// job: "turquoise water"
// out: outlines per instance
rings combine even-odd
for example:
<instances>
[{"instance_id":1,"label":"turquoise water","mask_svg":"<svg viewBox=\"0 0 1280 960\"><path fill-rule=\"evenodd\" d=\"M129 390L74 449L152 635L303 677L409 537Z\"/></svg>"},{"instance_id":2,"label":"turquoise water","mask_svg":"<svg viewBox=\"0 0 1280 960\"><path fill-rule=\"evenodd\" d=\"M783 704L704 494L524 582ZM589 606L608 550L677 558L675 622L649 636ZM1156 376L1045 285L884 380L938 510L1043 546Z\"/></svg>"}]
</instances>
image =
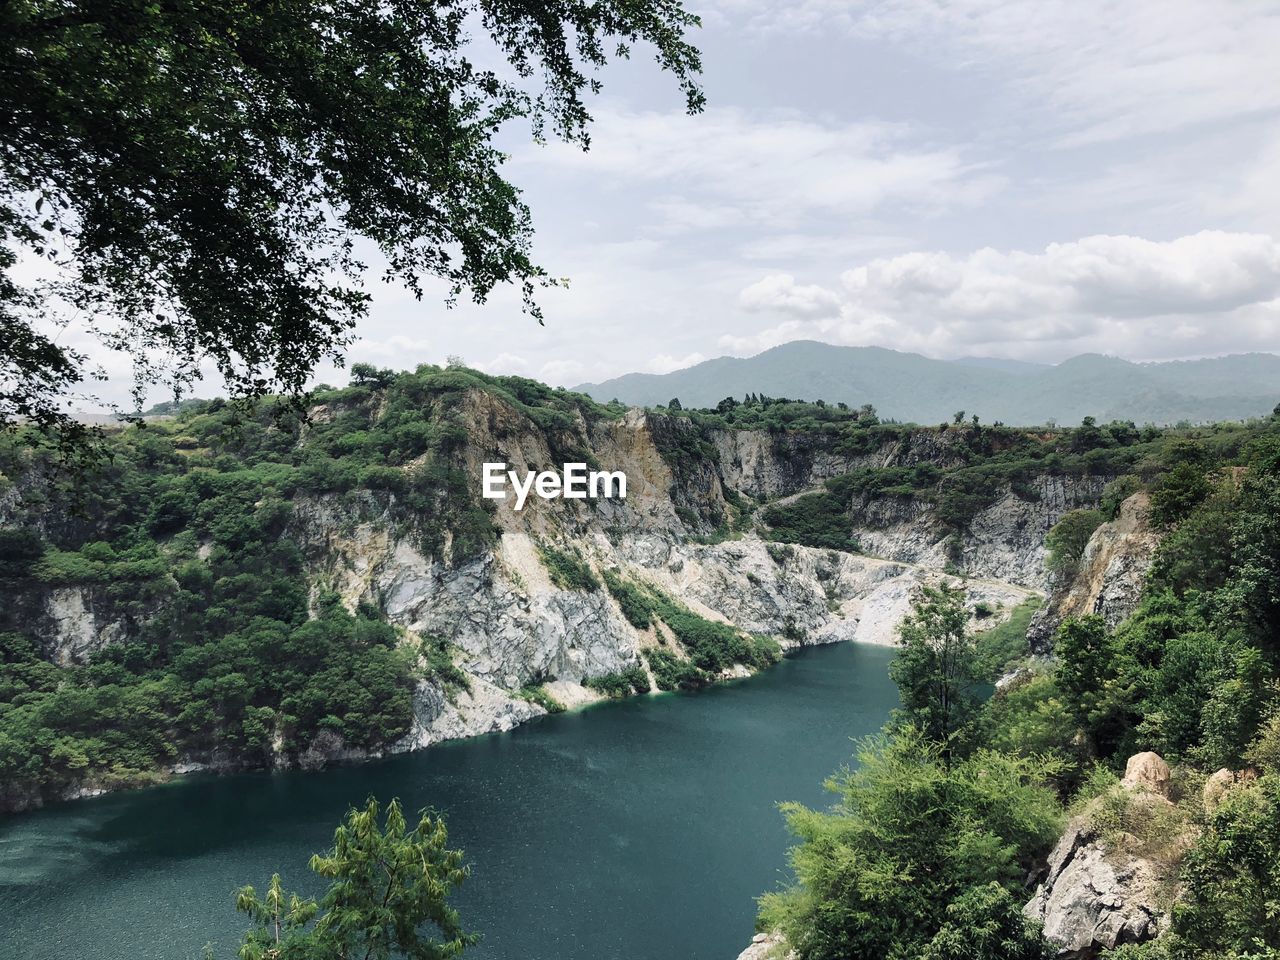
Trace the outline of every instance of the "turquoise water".
<instances>
[{"instance_id":1,"label":"turquoise water","mask_svg":"<svg viewBox=\"0 0 1280 960\"><path fill-rule=\"evenodd\" d=\"M755 896L786 879L785 852L790 842L775 804L786 799L827 806L821 780L851 757L850 739L877 731L898 698L886 674L891 650L845 643L803 652L759 676L697 693L635 699L535 721L510 733L454 743L380 762L326 771L196 778L0 820L0 958L20 960L137 960L196 958L207 941L221 958L232 958L246 924L233 908L232 891L248 882L261 888L276 870L288 888L320 892L305 864L312 852L326 848L345 809L372 794L383 800L398 796L411 810L429 806L446 815L452 845L463 848L474 872L454 900L468 926L484 938L468 956L483 960L730 960L751 938Z\"/></svg>"}]
</instances>

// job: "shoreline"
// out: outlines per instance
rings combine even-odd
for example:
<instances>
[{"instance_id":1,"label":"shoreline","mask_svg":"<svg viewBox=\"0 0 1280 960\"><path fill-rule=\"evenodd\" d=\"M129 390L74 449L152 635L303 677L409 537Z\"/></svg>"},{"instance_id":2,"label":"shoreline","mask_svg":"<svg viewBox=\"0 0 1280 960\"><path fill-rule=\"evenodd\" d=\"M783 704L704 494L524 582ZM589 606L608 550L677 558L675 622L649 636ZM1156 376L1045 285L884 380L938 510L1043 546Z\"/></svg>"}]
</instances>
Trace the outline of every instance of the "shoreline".
<instances>
[{"instance_id":1,"label":"shoreline","mask_svg":"<svg viewBox=\"0 0 1280 960\"><path fill-rule=\"evenodd\" d=\"M388 749L367 752L345 748L324 756L323 762L316 764L306 762L306 752L293 762L250 766L185 758L168 767L158 768L139 781L113 784L85 780L48 799L39 793L24 805L0 804L0 822L52 807L170 785L193 777L283 773L295 771L314 772L343 767L353 767L419 752L441 745L508 733L531 721L564 713L577 713L604 705L666 695L697 694L714 687L749 680L776 667L776 663L763 669L739 675L731 671L719 676L705 687L692 690L660 690L655 686L645 693L613 697L602 695L576 684L592 696L554 713L488 682L472 676L473 690L482 686L500 692L509 706L521 705L513 712L524 715L484 726L438 736L424 742L399 747L415 734L413 729ZM826 633L810 641L783 646L783 660L809 649L848 642L874 647L888 646ZM420 681L415 696L415 724L420 723L416 711L418 692L425 687L440 690L430 681ZM441 695L455 715L462 717L462 708ZM461 693L458 698L466 697L476 703L473 694ZM434 724L422 728L432 731Z\"/></svg>"}]
</instances>

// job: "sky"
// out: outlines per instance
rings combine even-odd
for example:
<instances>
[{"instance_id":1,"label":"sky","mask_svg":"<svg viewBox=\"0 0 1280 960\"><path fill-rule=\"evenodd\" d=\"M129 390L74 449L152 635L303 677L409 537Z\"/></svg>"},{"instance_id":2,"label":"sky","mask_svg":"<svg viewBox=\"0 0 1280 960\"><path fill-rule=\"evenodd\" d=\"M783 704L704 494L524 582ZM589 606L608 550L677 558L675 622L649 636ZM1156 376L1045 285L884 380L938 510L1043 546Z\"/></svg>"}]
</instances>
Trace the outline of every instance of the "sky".
<instances>
[{"instance_id":1,"label":"sky","mask_svg":"<svg viewBox=\"0 0 1280 960\"><path fill-rule=\"evenodd\" d=\"M606 69L589 153L561 144L535 145L521 128L509 131L509 175L534 211L536 260L570 284L542 294L545 328L521 312L515 291L497 291L485 305L444 306L441 287L422 299L372 281L373 305L349 359L400 369L457 355L474 367L570 385L635 371L664 372L721 355L746 356L793 339L882 346L940 357L979 355L1054 362L1088 351L1153 361L1280 348L1280 94L1275 61L1280 45L1280 4L1258 0L788 0L693 0L688 7L704 19L693 41L703 50L707 111L688 117L676 84L639 48L631 61ZM322 369L317 379L342 383L346 374Z\"/></svg>"}]
</instances>

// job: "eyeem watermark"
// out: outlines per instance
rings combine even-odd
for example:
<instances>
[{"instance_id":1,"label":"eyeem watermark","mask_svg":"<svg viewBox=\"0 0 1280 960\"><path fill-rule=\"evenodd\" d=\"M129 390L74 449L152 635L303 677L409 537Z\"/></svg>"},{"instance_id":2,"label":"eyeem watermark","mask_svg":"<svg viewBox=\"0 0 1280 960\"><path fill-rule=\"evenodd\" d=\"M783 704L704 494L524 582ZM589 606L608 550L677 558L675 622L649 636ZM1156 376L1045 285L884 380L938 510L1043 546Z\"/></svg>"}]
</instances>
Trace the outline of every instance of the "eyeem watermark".
<instances>
[{"instance_id":1,"label":"eyeem watermark","mask_svg":"<svg viewBox=\"0 0 1280 960\"><path fill-rule=\"evenodd\" d=\"M482 466L482 494L485 499L505 499L508 482L515 495L514 509L518 511L522 509L530 492L535 492L543 499L625 498L627 494L627 477L622 471L588 471L586 463L565 463L562 472L548 471L537 472L526 471L522 478L516 470L508 470L506 462L484 462Z\"/></svg>"}]
</instances>

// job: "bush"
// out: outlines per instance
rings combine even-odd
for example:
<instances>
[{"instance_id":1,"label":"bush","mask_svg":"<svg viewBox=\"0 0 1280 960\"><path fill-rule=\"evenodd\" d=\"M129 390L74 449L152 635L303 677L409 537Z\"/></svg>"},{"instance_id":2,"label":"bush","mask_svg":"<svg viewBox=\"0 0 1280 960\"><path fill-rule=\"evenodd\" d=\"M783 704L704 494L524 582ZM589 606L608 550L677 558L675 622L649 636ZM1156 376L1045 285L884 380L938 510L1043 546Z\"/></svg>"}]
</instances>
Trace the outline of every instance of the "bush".
<instances>
[{"instance_id":1,"label":"bush","mask_svg":"<svg viewBox=\"0 0 1280 960\"><path fill-rule=\"evenodd\" d=\"M859 745L857 768L839 773L829 785L841 795L836 809L821 813L796 804L783 805L789 827L801 842L790 854L796 881L791 889L761 898L760 928L780 929L802 960L846 960L850 957L917 958L933 948L936 956L988 956L980 953L953 953L959 918L985 911L1011 927L1020 949L1012 956L1025 957L1032 931L1012 921L1007 904L1025 897L1020 881L1057 838L1062 818L1055 796L1044 782L1058 767L1040 760L1014 759L985 751L948 766L937 747L908 730L894 738L864 741ZM1003 898L991 893L992 884L1014 896Z\"/></svg>"},{"instance_id":2,"label":"bush","mask_svg":"<svg viewBox=\"0 0 1280 960\"><path fill-rule=\"evenodd\" d=\"M646 649L644 654L653 673L654 678L660 690L693 689L705 686L711 682L709 677L691 662L677 657L669 651L658 649Z\"/></svg>"},{"instance_id":3,"label":"bush","mask_svg":"<svg viewBox=\"0 0 1280 960\"><path fill-rule=\"evenodd\" d=\"M1069 575L1076 570L1091 536L1104 521L1101 511L1077 509L1065 513L1049 532L1046 538L1048 553L1046 564L1049 570L1062 575Z\"/></svg>"},{"instance_id":4,"label":"bush","mask_svg":"<svg viewBox=\"0 0 1280 960\"><path fill-rule=\"evenodd\" d=\"M553 584L563 589L593 592L599 589L600 582L575 547L563 551L547 544L539 543L537 548L540 556Z\"/></svg>"},{"instance_id":5,"label":"bush","mask_svg":"<svg viewBox=\"0 0 1280 960\"><path fill-rule=\"evenodd\" d=\"M543 685L537 685L527 685L520 690L518 696L523 699L539 706L549 714L555 714L565 712L566 706L547 691Z\"/></svg>"},{"instance_id":6,"label":"bush","mask_svg":"<svg viewBox=\"0 0 1280 960\"><path fill-rule=\"evenodd\" d=\"M608 590L618 603L625 618L635 627L642 630L647 629L652 625L653 602L642 590L624 579L617 573L611 570L604 570L603 579Z\"/></svg>"},{"instance_id":7,"label":"bush","mask_svg":"<svg viewBox=\"0 0 1280 960\"><path fill-rule=\"evenodd\" d=\"M1140 490L1142 485L1140 479L1132 474L1126 474L1108 483L1104 488L1100 503L1099 509L1105 521L1113 521L1118 517L1122 503L1132 495Z\"/></svg>"},{"instance_id":8,"label":"bush","mask_svg":"<svg viewBox=\"0 0 1280 960\"><path fill-rule=\"evenodd\" d=\"M847 502L828 492L803 495L784 505L772 507L764 511L763 518L769 529L768 534L770 539L821 548L856 551L860 548L857 538L851 533L852 521L849 515Z\"/></svg>"},{"instance_id":9,"label":"bush","mask_svg":"<svg viewBox=\"0 0 1280 960\"><path fill-rule=\"evenodd\" d=\"M582 685L613 698L619 698L635 694L642 694L651 691L648 677L642 666L635 664L619 672L609 673L584 679Z\"/></svg>"}]
</instances>

